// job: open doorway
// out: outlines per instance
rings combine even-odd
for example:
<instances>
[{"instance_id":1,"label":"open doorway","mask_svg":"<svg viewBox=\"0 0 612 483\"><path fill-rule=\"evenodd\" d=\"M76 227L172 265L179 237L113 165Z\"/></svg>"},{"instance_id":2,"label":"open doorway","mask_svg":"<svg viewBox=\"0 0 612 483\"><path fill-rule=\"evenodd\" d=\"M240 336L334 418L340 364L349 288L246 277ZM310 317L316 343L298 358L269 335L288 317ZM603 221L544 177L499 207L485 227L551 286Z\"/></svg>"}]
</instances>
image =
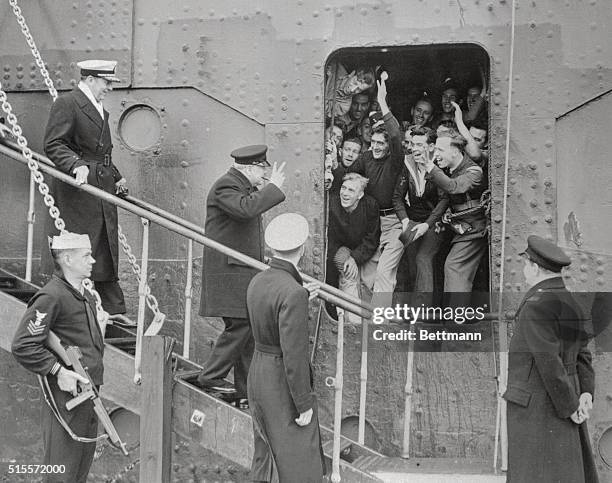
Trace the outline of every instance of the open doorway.
<instances>
[{"instance_id":1,"label":"open doorway","mask_svg":"<svg viewBox=\"0 0 612 483\"><path fill-rule=\"evenodd\" d=\"M470 164L472 172L481 171L480 179L464 195L450 194L449 206L445 210L448 223L437 220L428 230L441 232L435 243L434 253L425 264L431 263L425 284L431 297L412 299L435 305L448 303L449 269L444 267L458 238L462 229L473 233L474 244L481 243L479 252L454 267L469 273L469 283L454 285L465 288L456 291L471 292L471 305L489 305L490 274L489 263L490 246L486 234L489 216L486 202L489 184L489 149L487 135L490 131L488 103L490 63L488 53L481 47L470 43L421 46L350 48L338 50L329 57L326 66L325 99L326 127L326 163L329 178L328 203L328 233L327 282L344 289L343 270L352 272L350 258L353 253L361 258L357 261L360 297L365 285L372 290L376 276L363 260L363 243L371 234L359 230L360 223L341 211L341 207L350 203L350 195L342 202L343 181L345 174L356 171L366 175L361 158L377 156L365 154L377 143L375 134L379 124L382 131L386 125L377 98L377 81L386 77L386 102L391 113L397 119L401 134L403 162L416 183L406 181L409 190L413 189L419 197L427 192L425 176L419 177L414 160L408 162L418 137L426 133L427 143L446 136L445 130L453 137L458 134L468 142L460 148L465 160L464 165L442 169L450 179L454 170L460 171ZM392 277L393 302L407 302L397 295L422 291L423 275L423 249L418 248L425 243L425 235L419 243L405 242L401 257L386 278ZM413 230L416 225L428 221L415 215L413 224L403 223L390 195L404 172L398 167L397 177L374 189L372 184L381 181L370 178L364 191L376 198L381 220L379 243L385 236L385 215L388 223L399 222L401 233ZM444 190L438 185L431 189L439 195L423 205L432 212ZM380 250L373 256L371 245L366 251L372 260L381 256ZM429 144L430 157L434 158L438 152L433 144ZM478 220L465 214L470 210L478 215ZM405 204L410 205L410 195L405 192ZM415 214L413 198L408 213ZM334 215L334 209L340 213L340 222ZM455 109L459 109L461 122L456 117ZM344 225L332 230L332 223ZM352 188L360 188L357 179ZM369 271L370 279L361 278ZM328 144L333 139L335 149ZM331 239L344 236L346 240Z\"/></svg>"}]
</instances>

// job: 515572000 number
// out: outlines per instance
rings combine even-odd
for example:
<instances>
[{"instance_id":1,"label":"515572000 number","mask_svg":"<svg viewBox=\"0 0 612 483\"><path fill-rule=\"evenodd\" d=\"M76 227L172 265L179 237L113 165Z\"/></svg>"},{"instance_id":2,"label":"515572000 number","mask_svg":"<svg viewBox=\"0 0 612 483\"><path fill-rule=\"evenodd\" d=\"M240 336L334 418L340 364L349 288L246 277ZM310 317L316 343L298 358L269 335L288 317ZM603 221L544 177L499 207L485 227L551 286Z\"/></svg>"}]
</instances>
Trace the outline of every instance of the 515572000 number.
<instances>
[{"instance_id":1,"label":"515572000 number","mask_svg":"<svg viewBox=\"0 0 612 483\"><path fill-rule=\"evenodd\" d=\"M65 473L65 465L49 465L27 464L8 464L8 474L61 474Z\"/></svg>"}]
</instances>

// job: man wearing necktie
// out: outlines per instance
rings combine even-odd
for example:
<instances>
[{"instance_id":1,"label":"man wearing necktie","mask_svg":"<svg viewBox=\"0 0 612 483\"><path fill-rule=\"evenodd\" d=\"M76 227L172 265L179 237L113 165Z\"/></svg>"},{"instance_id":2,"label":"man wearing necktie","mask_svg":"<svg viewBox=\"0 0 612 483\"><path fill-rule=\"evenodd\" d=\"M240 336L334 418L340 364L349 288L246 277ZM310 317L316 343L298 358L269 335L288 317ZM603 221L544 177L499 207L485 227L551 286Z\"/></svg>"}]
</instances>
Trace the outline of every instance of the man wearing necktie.
<instances>
[{"instance_id":1,"label":"man wearing necktie","mask_svg":"<svg viewBox=\"0 0 612 483\"><path fill-rule=\"evenodd\" d=\"M112 144L108 113L104 108L102 102L114 82L121 82L115 75L116 61L89 60L77 63L81 76L78 86L72 91L60 96L52 106L44 138L44 151L60 171L75 177L80 184L87 183L112 194L127 195L126 181L112 161ZM52 187L53 195L68 230L89 235L92 246L92 255L96 261L91 277L101 297L103 306L110 314L122 314L126 312L123 293L118 283L118 234L117 210L115 205L102 200L55 179ZM50 267L43 264L43 270L48 273ZM48 231L53 235L55 228L51 227Z\"/></svg>"}]
</instances>

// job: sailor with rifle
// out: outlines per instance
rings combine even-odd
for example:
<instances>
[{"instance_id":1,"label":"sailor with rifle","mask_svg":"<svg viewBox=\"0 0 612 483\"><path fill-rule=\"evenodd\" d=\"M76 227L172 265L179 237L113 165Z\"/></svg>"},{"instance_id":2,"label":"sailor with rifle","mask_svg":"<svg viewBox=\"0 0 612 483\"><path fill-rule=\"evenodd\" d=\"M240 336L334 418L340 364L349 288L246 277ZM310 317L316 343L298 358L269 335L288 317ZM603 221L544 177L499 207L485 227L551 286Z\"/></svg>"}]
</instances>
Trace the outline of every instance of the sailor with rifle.
<instances>
[{"instance_id":1,"label":"sailor with rifle","mask_svg":"<svg viewBox=\"0 0 612 483\"><path fill-rule=\"evenodd\" d=\"M62 473L46 475L48 482L85 482L94 457L99 417L111 440L127 453L98 397L98 389L103 382L103 370L104 332L110 316L105 312L98 315L95 302L83 286L83 281L90 276L94 261L89 236L66 232L53 238L50 246L55 267L55 271L50 281L32 297L14 336L12 347L12 354L20 364L39 376L47 406L42 409L42 422L44 453L43 465L56 465L62 469Z\"/></svg>"}]
</instances>

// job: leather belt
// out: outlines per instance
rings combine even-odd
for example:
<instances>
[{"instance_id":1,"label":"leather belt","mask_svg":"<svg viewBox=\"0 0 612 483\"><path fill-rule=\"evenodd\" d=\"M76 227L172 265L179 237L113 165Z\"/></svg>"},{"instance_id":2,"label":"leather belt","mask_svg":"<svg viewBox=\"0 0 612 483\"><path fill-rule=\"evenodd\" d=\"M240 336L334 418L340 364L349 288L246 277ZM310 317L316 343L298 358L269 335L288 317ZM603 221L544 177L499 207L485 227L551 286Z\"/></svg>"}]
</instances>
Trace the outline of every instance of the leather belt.
<instances>
[{"instance_id":1,"label":"leather belt","mask_svg":"<svg viewBox=\"0 0 612 483\"><path fill-rule=\"evenodd\" d=\"M470 200L465 203L457 205L452 205L451 208L454 213L460 212L463 211L474 208L480 207L480 202L476 200Z\"/></svg>"},{"instance_id":2,"label":"leather belt","mask_svg":"<svg viewBox=\"0 0 612 483\"><path fill-rule=\"evenodd\" d=\"M264 353L282 357L282 351L280 347L261 343L257 342L255 342L255 350Z\"/></svg>"},{"instance_id":3,"label":"leather belt","mask_svg":"<svg viewBox=\"0 0 612 483\"><path fill-rule=\"evenodd\" d=\"M386 209L380 209L379 212L380 216L388 216L396 213L394 208L388 208Z\"/></svg>"},{"instance_id":4,"label":"leather belt","mask_svg":"<svg viewBox=\"0 0 612 483\"><path fill-rule=\"evenodd\" d=\"M110 153L105 154L97 153L81 153L81 157L84 161L97 162L102 164L105 166L110 166L112 158Z\"/></svg>"}]
</instances>

